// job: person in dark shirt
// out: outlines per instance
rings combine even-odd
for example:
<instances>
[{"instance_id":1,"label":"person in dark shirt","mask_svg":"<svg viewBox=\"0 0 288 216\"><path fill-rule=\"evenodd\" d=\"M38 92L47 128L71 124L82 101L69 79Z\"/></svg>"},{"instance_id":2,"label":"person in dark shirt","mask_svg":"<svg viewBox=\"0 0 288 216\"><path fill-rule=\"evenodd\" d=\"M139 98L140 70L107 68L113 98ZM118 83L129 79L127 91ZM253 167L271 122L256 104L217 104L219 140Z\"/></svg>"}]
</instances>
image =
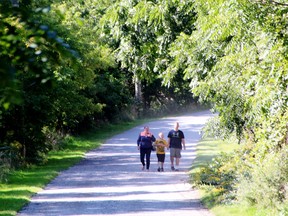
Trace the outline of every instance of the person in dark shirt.
<instances>
[{"instance_id":1,"label":"person in dark shirt","mask_svg":"<svg viewBox=\"0 0 288 216\"><path fill-rule=\"evenodd\" d=\"M179 124L177 121L174 125L174 129L169 132L168 135L168 145L170 149L170 153L171 169L173 171L179 171L179 166L181 155L182 146L184 150L186 150L184 133L180 130L177 128L179 128ZM174 161L176 158L175 165L174 167Z\"/></svg>"},{"instance_id":2,"label":"person in dark shirt","mask_svg":"<svg viewBox=\"0 0 288 216\"><path fill-rule=\"evenodd\" d=\"M142 169L143 171L145 168L145 164L146 166L146 170L149 171L150 165L150 160L151 152L153 147L152 145L155 140L156 140L153 134L149 131L149 127L147 126L145 126L143 131L139 134L137 141L138 150L140 150L140 160L143 166ZM146 157L146 165L145 162L145 155Z\"/></svg>"}]
</instances>

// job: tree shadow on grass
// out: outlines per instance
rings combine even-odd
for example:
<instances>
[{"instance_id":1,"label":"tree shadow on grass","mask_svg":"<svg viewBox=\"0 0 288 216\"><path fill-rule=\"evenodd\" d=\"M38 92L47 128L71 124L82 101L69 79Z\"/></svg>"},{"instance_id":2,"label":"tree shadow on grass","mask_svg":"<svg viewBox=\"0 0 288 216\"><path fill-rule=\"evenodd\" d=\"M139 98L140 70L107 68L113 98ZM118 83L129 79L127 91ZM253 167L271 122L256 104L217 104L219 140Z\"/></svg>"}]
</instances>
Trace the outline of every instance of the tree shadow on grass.
<instances>
[{"instance_id":1,"label":"tree shadow on grass","mask_svg":"<svg viewBox=\"0 0 288 216\"><path fill-rule=\"evenodd\" d=\"M48 163L42 166L36 166L21 170L13 173L12 172L7 183L10 187L7 189L2 188L0 191L0 215L14 215L16 214L15 210L18 211L25 205L29 203L30 197L37 192L59 174L59 172L64 170L80 161L83 157L80 155L71 154L67 153L66 157L53 158L53 157L49 159ZM19 189L21 188L30 188L28 189Z\"/></svg>"},{"instance_id":2,"label":"tree shadow on grass","mask_svg":"<svg viewBox=\"0 0 288 216\"><path fill-rule=\"evenodd\" d=\"M29 197L31 196L32 192L28 190L12 189L11 190L1 191L0 194L0 204L1 202L0 209L0 215L14 215L16 214L15 210L16 211L20 210L22 206L26 205L29 201Z\"/></svg>"}]
</instances>

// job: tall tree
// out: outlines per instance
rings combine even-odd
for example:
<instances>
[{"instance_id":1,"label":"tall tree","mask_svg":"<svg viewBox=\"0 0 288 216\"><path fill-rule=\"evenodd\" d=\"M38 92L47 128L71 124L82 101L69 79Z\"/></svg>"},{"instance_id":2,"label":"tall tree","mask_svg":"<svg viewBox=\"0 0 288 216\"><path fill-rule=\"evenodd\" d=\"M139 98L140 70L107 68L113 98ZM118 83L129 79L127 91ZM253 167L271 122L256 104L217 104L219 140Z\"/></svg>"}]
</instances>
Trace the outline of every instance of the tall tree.
<instances>
[{"instance_id":1,"label":"tall tree","mask_svg":"<svg viewBox=\"0 0 288 216\"><path fill-rule=\"evenodd\" d=\"M149 83L151 84L159 79L171 59L169 58L168 51L170 45L182 31L189 33L193 32L193 23L195 19L192 5L192 1L185 2L177 1L130 1L123 0L117 1L108 8L102 19L103 32L107 35L107 40L112 47L114 47L116 59L120 62L122 68L126 68L134 78L135 86L135 96L138 101L146 98L140 95L146 90L142 87L149 88ZM141 103L145 105L148 102L142 101ZM160 90L161 84L155 91Z\"/></svg>"},{"instance_id":2,"label":"tall tree","mask_svg":"<svg viewBox=\"0 0 288 216\"><path fill-rule=\"evenodd\" d=\"M263 117L271 116L272 107L276 100L282 101L277 109L285 111L285 106L283 100L286 96L285 83L285 70L287 65L285 42L287 35L285 25L282 20L286 19L284 14L285 9L282 6L271 13L271 8L268 4L262 4L256 1L254 2L242 1L216 2L199 0L196 5L196 9L198 16L196 23L196 30L191 36L183 33L177 40L171 50L170 54L174 57L174 61L170 65L166 73L166 79L171 78L171 71L183 70L186 77L192 79L191 84L194 94L198 95L201 100L207 100L213 102L217 111L219 111L223 126L227 128L229 132L236 131L239 136L246 130L255 132L255 125L263 124ZM277 34L277 29L281 29L281 33ZM275 17L275 13L280 14Z\"/></svg>"},{"instance_id":3,"label":"tall tree","mask_svg":"<svg viewBox=\"0 0 288 216\"><path fill-rule=\"evenodd\" d=\"M45 144L45 138L42 132L43 127L50 124L53 117L52 112L53 108L53 104L49 102L56 79L54 72L61 64L70 62L73 58L73 51L47 26L39 24L31 15L34 11L22 5L18 8L12 7L11 1L4 1L0 3L1 18L0 23L1 50L0 55L2 63L0 67L1 79L1 120L0 124L1 128L1 145L17 145L31 155L30 159L33 160L40 154L48 150ZM38 8L38 14L47 12L47 8Z\"/></svg>"}]
</instances>

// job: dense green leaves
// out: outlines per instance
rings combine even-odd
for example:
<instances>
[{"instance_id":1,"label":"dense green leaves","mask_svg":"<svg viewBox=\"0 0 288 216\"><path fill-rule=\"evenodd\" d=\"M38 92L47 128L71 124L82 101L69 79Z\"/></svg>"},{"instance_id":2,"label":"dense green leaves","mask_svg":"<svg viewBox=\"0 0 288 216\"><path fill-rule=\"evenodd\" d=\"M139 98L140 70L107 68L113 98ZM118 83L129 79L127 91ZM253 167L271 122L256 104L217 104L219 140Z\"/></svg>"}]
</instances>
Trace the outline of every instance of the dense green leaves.
<instances>
[{"instance_id":1,"label":"dense green leaves","mask_svg":"<svg viewBox=\"0 0 288 216\"><path fill-rule=\"evenodd\" d=\"M244 0L193 0L189 1L173 0L145 0L105 0L97 1L91 0L19 1L20 8L12 8L9 0L1 2L0 39L0 64L1 146L19 142L19 151L26 152L26 156L36 160L53 147L47 140L47 133L52 131L63 132L79 132L102 121L119 119L123 112L131 114L133 105L138 104L136 110L145 113L162 111L163 107L173 111L171 104L178 108L195 101L195 99L212 104L214 110L219 113L216 123L212 128L218 127L214 133L224 138L236 133L240 143L249 143L249 151L240 151L239 158L246 154L243 161L249 160L247 167L248 179L242 178L242 183L255 180L256 176L250 169L250 165L260 164L273 154L277 154L287 146L288 94L287 88L288 70L288 23L288 6L285 0L272 1ZM233 175L243 175L233 169ZM133 100L133 95L137 96L137 101Z\"/></svg>"},{"instance_id":2,"label":"dense green leaves","mask_svg":"<svg viewBox=\"0 0 288 216\"><path fill-rule=\"evenodd\" d=\"M126 77L117 73L113 74L109 72L116 65L108 47L101 44L97 30L96 21L92 22L91 17L96 18L101 15L101 5L88 10L90 5L84 5L80 2L56 2L49 7L46 1L37 1L26 4L20 4L20 8L12 8L9 1L2 5L0 29L1 35L1 49L0 58L3 63L0 67L1 75L1 105L3 112L1 112L1 146L8 146L18 142L18 150L27 162L41 162L46 154L52 147L47 133L51 131L55 133L77 132L92 127L96 122L108 119L111 120L129 106L131 95L129 91L125 92L126 82ZM110 74L110 78L104 82L99 75ZM93 0L87 3L94 4ZM104 86L105 90L99 90ZM115 92L110 90L115 88ZM119 95L121 89L123 93Z\"/></svg>"},{"instance_id":3,"label":"dense green leaves","mask_svg":"<svg viewBox=\"0 0 288 216\"><path fill-rule=\"evenodd\" d=\"M252 144L251 151L242 154L248 155L248 161L244 159L246 176L240 182L240 188L248 182L256 184L262 169L257 170L257 176L251 169L256 164L260 167L265 160L275 154L280 154L279 151L286 151L287 139L287 108L288 102L287 79L288 72L287 67L287 6L282 2L272 1L268 2L239 0L229 1L203 1L199 0L194 2L197 19L195 23L196 30L189 35L183 33L179 36L170 49L170 55L174 56L174 61L168 66L166 79L179 70L183 70L186 77L191 79L191 86L193 93L203 101L211 101L219 115L218 124L220 133L224 128L224 135L235 133L242 142ZM258 200L256 204L262 205L260 197L247 193L247 198ZM265 186L274 190L268 182L274 178L269 176ZM281 172L286 169L284 166L277 169L283 176L288 174ZM244 174L235 168L236 176ZM280 184L286 184L282 180ZM271 191L270 195L275 196ZM280 208L281 204L275 208Z\"/></svg>"},{"instance_id":4,"label":"dense green leaves","mask_svg":"<svg viewBox=\"0 0 288 216\"><path fill-rule=\"evenodd\" d=\"M187 97L186 101L179 103L182 105L189 103L193 97L189 91L189 87L183 83L182 75L176 77L170 84L172 95L167 95L168 91L161 87L161 78L171 59L168 53L169 48L178 35L183 31L190 34L194 28L195 15L192 1L185 2L179 1L117 1L109 7L101 19L101 23L103 36L114 50L116 60L119 62L121 67L129 72L136 87L141 83L143 94L143 102L145 109L150 108L154 104L160 103L158 99L166 95L162 102L166 100L171 101L179 98ZM180 88L184 91L179 91Z\"/></svg>"},{"instance_id":5,"label":"dense green leaves","mask_svg":"<svg viewBox=\"0 0 288 216\"><path fill-rule=\"evenodd\" d=\"M1 7L1 51L0 56L2 64L0 68L1 74L1 107L2 111L1 116L1 145L12 145L16 142L22 154L29 161L42 160L39 156L49 150L49 146L45 146L45 137L42 130L45 125L50 126L56 119L54 114L53 93L53 89L58 85L56 77L54 73L63 64L67 64L71 63L75 52L52 30L47 26L35 21L30 14L31 10L25 7L21 8L12 8L3 4ZM48 11L46 8L40 8L33 12L36 16Z\"/></svg>"},{"instance_id":6,"label":"dense green leaves","mask_svg":"<svg viewBox=\"0 0 288 216\"><path fill-rule=\"evenodd\" d=\"M279 35L274 30L285 27L283 21L277 23L278 17L274 17L268 9L270 5L262 5L258 2L240 1L196 1L195 6L197 14L196 29L191 35L183 34L179 37L170 50L170 54L174 57L174 61L168 66L167 75L168 79L176 71L180 69L184 71L186 77L191 79L191 86L195 94L199 96L202 101L212 101L215 105L215 107L222 117L222 121L230 131L236 130L239 136L246 130L257 130L254 125L261 125L264 120L273 116L272 111L284 111L287 105L287 95L286 86L287 66L286 49L283 38L278 40ZM282 8L274 9L278 14L282 12ZM278 100L281 101L278 108L274 107ZM272 21L276 27L272 30L271 25ZM269 20L266 15L271 15ZM282 19L286 18L281 14Z\"/></svg>"}]
</instances>

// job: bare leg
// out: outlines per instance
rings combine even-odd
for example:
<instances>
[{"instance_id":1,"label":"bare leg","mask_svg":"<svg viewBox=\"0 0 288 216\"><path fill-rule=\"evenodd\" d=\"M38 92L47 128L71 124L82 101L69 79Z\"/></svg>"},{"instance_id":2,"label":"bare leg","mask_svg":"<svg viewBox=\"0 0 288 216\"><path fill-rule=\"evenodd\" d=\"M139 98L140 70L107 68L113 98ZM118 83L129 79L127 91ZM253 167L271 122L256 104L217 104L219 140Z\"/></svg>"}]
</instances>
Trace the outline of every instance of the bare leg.
<instances>
[{"instance_id":1,"label":"bare leg","mask_svg":"<svg viewBox=\"0 0 288 216\"><path fill-rule=\"evenodd\" d=\"M180 158L176 158L176 166L179 166L180 160Z\"/></svg>"},{"instance_id":2,"label":"bare leg","mask_svg":"<svg viewBox=\"0 0 288 216\"><path fill-rule=\"evenodd\" d=\"M180 158L176 158L176 162L175 171L179 171L179 168Z\"/></svg>"},{"instance_id":3,"label":"bare leg","mask_svg":"<svg viewBox=\"0 0 288 216\"><path fill-rule=\"evenodd\" d=\"M174 157L172 155L170 158L171 163L171 167L175 166L174 165Z\"/></svg>"}]
</instances>

